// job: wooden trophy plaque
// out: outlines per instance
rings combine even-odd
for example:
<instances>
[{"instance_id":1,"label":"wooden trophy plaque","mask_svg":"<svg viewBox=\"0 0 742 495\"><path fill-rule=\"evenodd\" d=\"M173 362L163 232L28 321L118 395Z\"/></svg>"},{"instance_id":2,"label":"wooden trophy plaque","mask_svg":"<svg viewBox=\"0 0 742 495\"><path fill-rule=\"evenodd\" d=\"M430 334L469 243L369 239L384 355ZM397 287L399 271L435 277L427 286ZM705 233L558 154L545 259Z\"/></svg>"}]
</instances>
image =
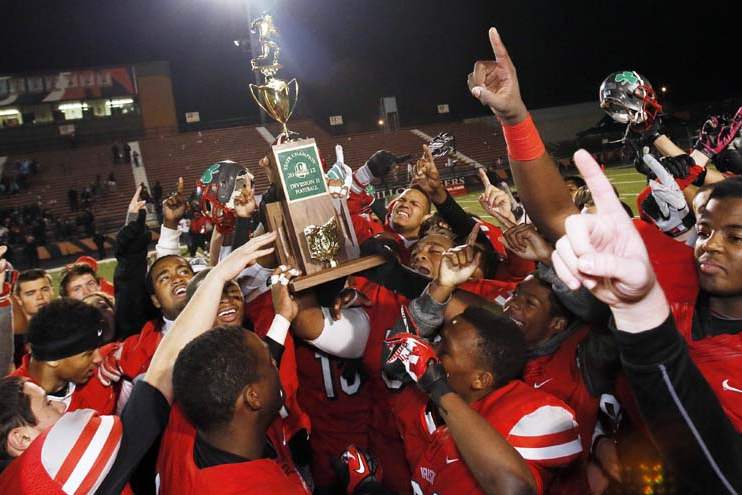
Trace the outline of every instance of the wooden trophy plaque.
<instances>
[{"instance_id":1,"label":"wooden trophy plaque","mask_svg":"<svg viewBox=\"0 0 742 495\"><path fill-rule=\"evenodd\" d=\"M310 138L273 146L273 162L276 185L280 185L280 201L266 204L266 218L268 230L277 232L276 249L280 263L297 267L304 274L293 281L291 288L296 292L345 276L383 264L385 259L378 255L359 258L359 247L345 199L334 199L330 195L327 188L316 142Z\"/></svg>"}]
</instances>

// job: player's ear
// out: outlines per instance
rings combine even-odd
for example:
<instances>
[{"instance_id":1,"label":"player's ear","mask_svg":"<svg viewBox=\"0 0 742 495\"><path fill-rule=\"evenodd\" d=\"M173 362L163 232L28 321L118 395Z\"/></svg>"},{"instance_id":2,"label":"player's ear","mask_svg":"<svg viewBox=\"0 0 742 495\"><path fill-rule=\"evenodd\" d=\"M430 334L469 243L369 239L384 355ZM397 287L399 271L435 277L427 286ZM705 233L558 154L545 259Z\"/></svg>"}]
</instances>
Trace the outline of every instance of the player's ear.
<instances>
[{"instance_id":1,"label":"player's ear","mask_svg":"<svg viewBox=\"0 0 742 495\"><path fill-rule=\"evenodd\" d=\"M490 371L486 371L478 370L475 374L471 383L471 388L475 390L483 390L488 388L493 385L494 381L494 376Z\"/></svg>"},{"instance_id":2,"label":"player's ear","mask_svg":"<svg viewBox=\"0 0 742 495\"><path fill-rule=\"evenodd\" d=\"M262 403L259 392L256 387L252 384L248 384L243 390L240 396L246 407L254 411L258 410L262 408Z\"/></svg>"},{"instance_id":3,"label":"player's ear","mask_svg":"<svg viewBox=\"0 0 742 495\"><path fill-rule=\"evenodd\" d=\"M561 332L566 328L567 324L567 319L562 316L554 316L550 322L550 326L554 332Z\"/></svg>"},{"instance_id":4,"label":"player's ear","mask_svg":"<svg viewBox=\"0 0 742 495\"><path fill-rule=\"evenodd\" d=\"M155 308L160 309L162 308L162 306L158 299L155 295L150 295L151 301Z\"/></svg>"}]
</instances>

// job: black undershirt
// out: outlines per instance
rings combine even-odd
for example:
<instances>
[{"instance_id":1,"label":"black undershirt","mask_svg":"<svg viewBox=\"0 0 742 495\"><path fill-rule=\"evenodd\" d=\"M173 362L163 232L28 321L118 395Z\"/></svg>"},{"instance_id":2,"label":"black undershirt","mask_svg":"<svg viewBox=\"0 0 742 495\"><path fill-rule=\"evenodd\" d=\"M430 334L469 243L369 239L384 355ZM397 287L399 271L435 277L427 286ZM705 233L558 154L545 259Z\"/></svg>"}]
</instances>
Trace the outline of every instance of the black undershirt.
<instances>
[{"instance_id":1,"label":"black undershirt","mask_svg":"<svg viewBox=\"0 0 742 495\"><path fill-rule=\"evenodd\" d=\"M723 319L713 315L710 309L707 294L702 293L698 298L693 318L692 331L692 336L693 340L699 340L704 338L726 334L735 335L742 331L742 320Z\"/></svg>"},{"instance_id":2,"label":"black undershirt","mask_svg":"<svg viewBox=\"0 0 742 495\"><path fill-rule=\"evenodd\" d=\"M243 463L253 460L217 448L211 445L197 433L193 454L196 465L200 469L226 464ZM262 458L267 459L273 459L277 458L277 453L270 443L266 440Z\"/></svg>"}]
</instances>

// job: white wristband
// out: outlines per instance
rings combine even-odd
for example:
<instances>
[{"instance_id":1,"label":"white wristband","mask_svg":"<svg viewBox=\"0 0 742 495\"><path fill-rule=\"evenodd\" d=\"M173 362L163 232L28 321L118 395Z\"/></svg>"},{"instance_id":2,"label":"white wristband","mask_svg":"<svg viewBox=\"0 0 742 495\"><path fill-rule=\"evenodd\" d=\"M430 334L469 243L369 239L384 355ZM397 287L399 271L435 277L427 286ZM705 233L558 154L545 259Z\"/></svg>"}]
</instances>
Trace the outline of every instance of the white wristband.
<instances>
[{"instance_id":1,"label":"white wristband","mask_svg":"<svg viewBox=\"0 0 742 495\"><path fill-rule=\"evenodd\" d=\"M284 345L286 337L288 333L290 325L290 321L281 315L280 314L276 314L266 335L267 337L280 344Z\"/></svg>"}]
</instances>

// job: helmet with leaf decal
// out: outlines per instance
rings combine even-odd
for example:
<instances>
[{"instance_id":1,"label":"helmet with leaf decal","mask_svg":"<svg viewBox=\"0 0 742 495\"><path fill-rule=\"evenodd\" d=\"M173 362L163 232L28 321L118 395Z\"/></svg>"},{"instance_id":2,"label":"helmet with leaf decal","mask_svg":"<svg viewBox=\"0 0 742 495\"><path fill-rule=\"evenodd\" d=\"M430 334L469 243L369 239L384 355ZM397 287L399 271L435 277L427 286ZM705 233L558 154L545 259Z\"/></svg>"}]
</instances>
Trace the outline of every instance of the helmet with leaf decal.
<instances>
[{"instance_id":1,"label":"helmet with leaf decal","mask_svg":"<svg viewBox=\"0 0 742 495\"><path fill-rule=\"evenodd\" d=\"M619 123L629 124L633 126L640 125L650 127L662 108L649 81L636 71L619 71L611 74L604 79L599 90L600 107L615 121Z\"/></svg>"},{"instance_id":2,"label":"helmet with leaf decal","mask_svg":"<svg viewBox=\"0 0 742 495\"><path fill-rule=\"evenodd\" d=\"M230 160L223 160L209 166L203 173L198 181L196 190L199 198L199 205L202 213L210 219L220 233L231 232L235 222L234 205L235 198L240 195L245 187L252 188L254 176L245 168Z\"/></svg>"}]
</instances>

